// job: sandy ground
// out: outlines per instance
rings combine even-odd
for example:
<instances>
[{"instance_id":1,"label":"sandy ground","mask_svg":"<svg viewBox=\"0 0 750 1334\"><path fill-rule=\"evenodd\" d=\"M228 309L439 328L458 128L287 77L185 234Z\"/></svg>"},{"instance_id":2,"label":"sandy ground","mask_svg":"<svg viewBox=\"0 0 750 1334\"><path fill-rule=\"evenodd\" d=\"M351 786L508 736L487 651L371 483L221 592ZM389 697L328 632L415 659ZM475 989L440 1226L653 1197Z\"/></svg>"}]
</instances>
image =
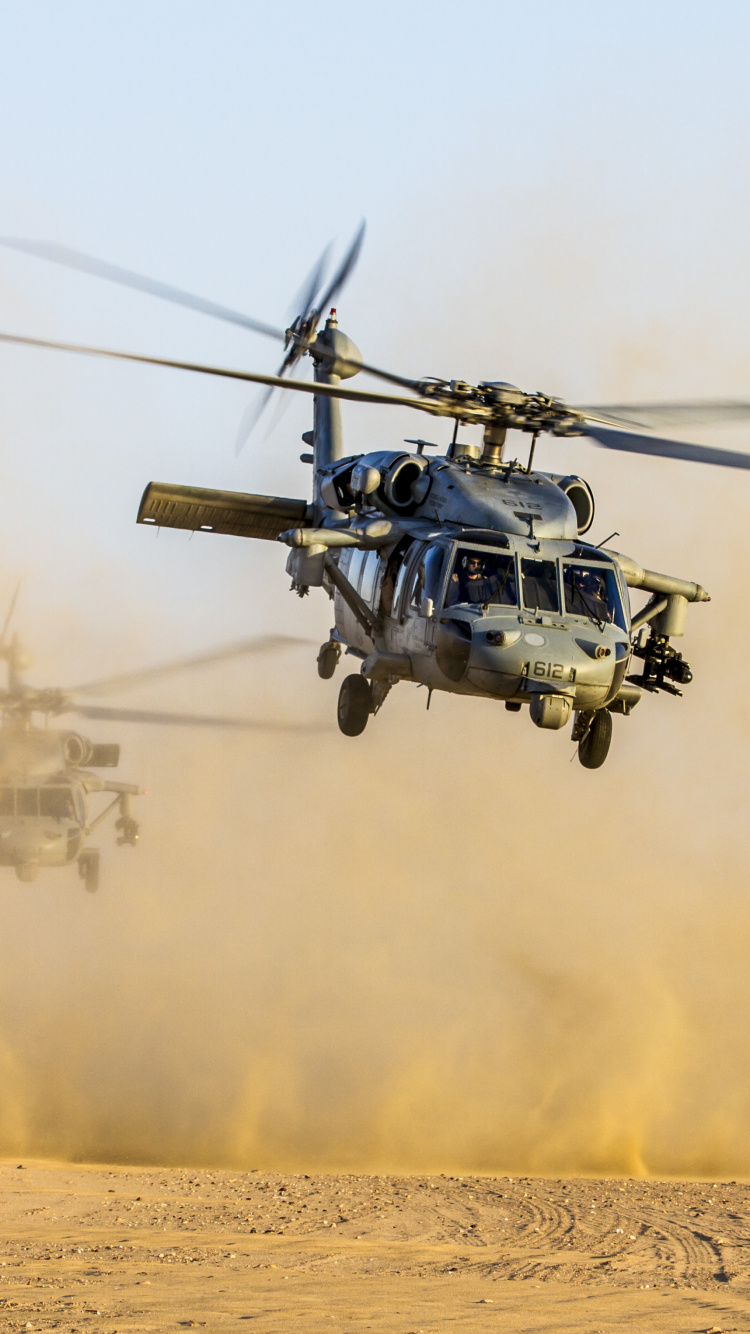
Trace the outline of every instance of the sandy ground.
<instances>
[{"instance_id":1,"label":"sandy ground","mask_svg":"<svg viewBox=\"0 0 750 1334\"><path fill-rule=\"evenodd\" d=\"M396 1176L333 1176L119 1168L4 1161L0 1166L0 1330L88 1331L244 1330L344 1334L367 1331L419 1334L447 1331L608 1331L628 1327L638 1331L750 1331L749 1183Z\"/></svg>"}]
</instances>

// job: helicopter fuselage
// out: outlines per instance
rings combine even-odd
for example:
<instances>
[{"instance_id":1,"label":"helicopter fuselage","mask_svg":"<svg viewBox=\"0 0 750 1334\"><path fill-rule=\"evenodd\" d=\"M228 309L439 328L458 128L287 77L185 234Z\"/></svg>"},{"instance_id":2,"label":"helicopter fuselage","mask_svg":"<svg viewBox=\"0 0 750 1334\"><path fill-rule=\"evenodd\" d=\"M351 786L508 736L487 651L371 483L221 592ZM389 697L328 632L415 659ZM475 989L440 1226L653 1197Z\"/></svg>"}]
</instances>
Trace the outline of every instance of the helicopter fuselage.
<instances>
[{"instance_id":1,"label":"helicopter fuselage","mask_svg":"<svg viewBox=\"0 0 750 1334\"><path fill-rule=\"evenodd\" d=\"M363 660L363 671L374 680L410 679L434 690L489 697L520 705L533 703L545 726L561 727L572 711L597 709L613 701L622 687L631 656L627 588L614 559L578 542L509 537L502 546L487 543L487 534L467 532L460 539L415 537L390 552L343 550L338 556L338 568L374 614L375 623L369 635L339 590L334 595L336 639ZM604 596L586 608L579 595L571 612L572 574L598 581ZM484 569L486 578L467 578L466 566ZM542 696L560 697L558 709L543 704ZM631 707L641 693L633 686L626 694Z\"/></svg>"},{"instance_id":2,"label":"helicopter fuselage","mask_svg":"<svg viewBox=\"0 0 750 1334\"><path fill-rule=\"evenodd\" d=\"M87 813L84 787L72 774L61 774L43 784L29 777L15 784L0 783L0 865L24 869L24 878L31 879L39 867L63 866L77 860L87 829Z\"/></svg>"}]
</instances>

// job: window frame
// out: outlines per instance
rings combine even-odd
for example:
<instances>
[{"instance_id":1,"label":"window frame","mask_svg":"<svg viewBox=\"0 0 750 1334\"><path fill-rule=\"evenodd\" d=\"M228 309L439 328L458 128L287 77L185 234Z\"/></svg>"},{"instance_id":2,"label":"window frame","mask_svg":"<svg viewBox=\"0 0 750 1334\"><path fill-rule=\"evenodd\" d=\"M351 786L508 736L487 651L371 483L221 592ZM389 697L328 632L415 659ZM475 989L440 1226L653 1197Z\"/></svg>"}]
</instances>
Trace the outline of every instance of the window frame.
<instances>
[{"instance_id":1,"label":"window frame","mask_svg":"<svg viewBox=\"0 0 750 1334\"><path fill-rule=\"evenodd\" d=\"M452 544L443 574L443 582L439 606L444 609L448 582L453 572L456 557L459 551L477 551L484 555L502 555L512 560L514 564L517 599L515 604L490 604L494 611L514 612L519 613L523 611L520 575L519 553L514 549L492 545L485 545L467 540L455 540ZM481 604L463 603L454 603L448 610L462 608L477 609Z\"/></svg>"},{"instance_id":2,"label":"window frame","mask_svg":"<svg viewBox=\"0 0 750 1334\"><path fill-rule=\"evenodd\" d=\"M378 575L381 559L379 550L374 548L365 550L364 557L361 563L357 591L367 605L373 610L377 585ZM368 562L371 566L372 570L369 593L365 594L364 590L366 570L369 578Z\"/></svg>"},{"instance_id":3,"label":"window frame","mask_svg":"<svg viewBox=\"0 0 750 1334\"><path fill-rule=\"evenodd\" d=\"M403 624L411 607L411 596L413 589L413 578L417 571L420 559L429 544L424 539L415 539L406 553L399 570L394 590L392 616L399 624Z\"/></svg>"},{"instance_id":4,"label":"window frame","mask_svg":"<svg viewBox=\"0 0 750 1334\"><path fill-rule=\"evenodd\" d=\"M563 594L561 560L558 555L551 559L543 556L523 553L519 553L519 590L521 606L521 611L532 614L556 616L560 617L566 614L562 609L564 605L564 598ZM557 610L527 606L525 602L523 580L523 560L535 561L553 564L555 568L555 574L558 604Z\"/></svg>"},{"instance_id":5,"label":"window frame","mask_svg":"<svg viewBox=\"0 0 750 1334\"><path fill-rule=\"evenodd\" d=\"M590 568L597 572L611 572L619 596L624 622L624 627L619 625L616 618L611 621L604 623L629 635L631 623L629 600L628 596L623 596L623 589L626 585L619 569L614 562L578 559L568 556L564 556L559 559L562 600L565 615L573 618L576 622L589 623L592 619L585 614L572 611L568 611L565 591L564 568L565 564L579 568Z\"/></svg>"}]
</instances>

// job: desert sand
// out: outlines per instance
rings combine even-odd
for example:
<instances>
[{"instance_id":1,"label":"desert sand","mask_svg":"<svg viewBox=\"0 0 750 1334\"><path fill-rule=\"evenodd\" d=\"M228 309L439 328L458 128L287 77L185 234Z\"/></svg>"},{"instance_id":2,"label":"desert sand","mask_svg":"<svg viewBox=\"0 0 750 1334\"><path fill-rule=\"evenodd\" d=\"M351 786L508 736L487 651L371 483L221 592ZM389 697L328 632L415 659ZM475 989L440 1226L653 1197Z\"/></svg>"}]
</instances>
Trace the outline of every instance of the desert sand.
<instances>
[{"instance_id":1,"label":"desert sand","mask_svg":"<svg viewBox=\"0 0 750 1334\"><path fill-rule=\"evenodd\" d=\"M349 1334L362 1330L396 1334L430 1334L445 1331L603 1331L750 1331L750 1259L747 1242L750 1183L601 1179L297 1174L141 1168L5 1160L0 1165L0 1330L163 1331L190 1328Z\"/></svg>"}]
</instances>

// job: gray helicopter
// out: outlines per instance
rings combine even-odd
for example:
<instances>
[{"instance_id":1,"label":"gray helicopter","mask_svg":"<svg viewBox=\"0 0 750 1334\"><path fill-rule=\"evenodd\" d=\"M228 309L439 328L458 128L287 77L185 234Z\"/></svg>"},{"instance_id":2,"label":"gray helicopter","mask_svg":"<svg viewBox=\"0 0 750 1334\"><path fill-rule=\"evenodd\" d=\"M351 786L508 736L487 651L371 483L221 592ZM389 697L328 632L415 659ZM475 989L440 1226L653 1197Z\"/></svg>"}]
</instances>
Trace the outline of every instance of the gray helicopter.
<instances>
[{"instance_id":1,"label":"gray helicopter","mask_svg":"<svg viewBox=\"0 0 750 1334\"><path fill-rule=\"evenodd\" d=\"M23 676L33 662L16 634L8 638L8 618L0 639L0 660L7 662L7 686L0 694L0 866L13 867L22 882L34 881L40 868L60 867L75 863L86 890L93 892L99 888L100 849L84 846L92 832L114 813L117 845L136 846L140 831L132 811L132 798L144 794L142 787L100 776L91 770L116 768L120 760L119 744L93 742L76 732L47 727L48 718L71 712L88 719L195 727L266 730L311 730L307 724L265 723L244 719L103 706L86 702L77 696L94 697L114 693L186 670L252 653L266 652L298 642L278 636L260 637L157 667L131 672L84 684L72 690L39 689L24 683ZM95 814L89 810L90 799L100 793L113 799ZM44 716L44 726L34 722L36 714Z\"/></svg>"},{"instance_id":2,"label":"gray helicopter","mask_svg":"<svg viewBox=\"0 0 750 1334\"><path fill-rule=\"evenodd\" d=\"M361 664L343 679L338 700L338 726L346 736L360 735L396 683L407 681L435 690L495 699L513 713L527 708L535 726L556 731L570 722L580 761L585 768L601 767L610 749L613 714L628 716L646 691L679 695L692 678L691 668L671 642L684 635L688 604L710 600L705 590L695 582L645 569L630 556L585 541L594 519L594 496L583 477L533 470L536 438L546 432L562 443L577 435L614 450L747 469L750 455L641 434L644 427L749 419L750 403L733 401L570 406L557 397L523 391L506 382L406 378L364 363L356 345L339 329L334 307L319 332L319 324L353 268L363 241L363 224L330 284L323 284L324 254L299 297L300 315L283 331L194 295L54 244L8 240L7 245L149 293L283 341L286 353L276 376L11 335L0 340L153 364L265 385L265 395L241 427L240 445L275 387L313 395L313 428L302 436L312 474L310 501L150 482L140 504L138 523L280 541L290 548L286 569L299 596L320 587L334 603L334 626L318 654L319 675L332 678L343 651ZM346 454L340 402L362 402L402 406L453 422L452 441L442 453L431 440L409 439L402 448ZM341 384L361 372L387 382L402 392L380 393ZM520 463L508 446L509 431L530 436L528 456ZM288 374L304 355L313 360L314 381L292 380ZM482 443L459 439L460 426L481 426ZM630 608L630 588L651 595L636 615Z\"/></svg>"}]
</instances>

